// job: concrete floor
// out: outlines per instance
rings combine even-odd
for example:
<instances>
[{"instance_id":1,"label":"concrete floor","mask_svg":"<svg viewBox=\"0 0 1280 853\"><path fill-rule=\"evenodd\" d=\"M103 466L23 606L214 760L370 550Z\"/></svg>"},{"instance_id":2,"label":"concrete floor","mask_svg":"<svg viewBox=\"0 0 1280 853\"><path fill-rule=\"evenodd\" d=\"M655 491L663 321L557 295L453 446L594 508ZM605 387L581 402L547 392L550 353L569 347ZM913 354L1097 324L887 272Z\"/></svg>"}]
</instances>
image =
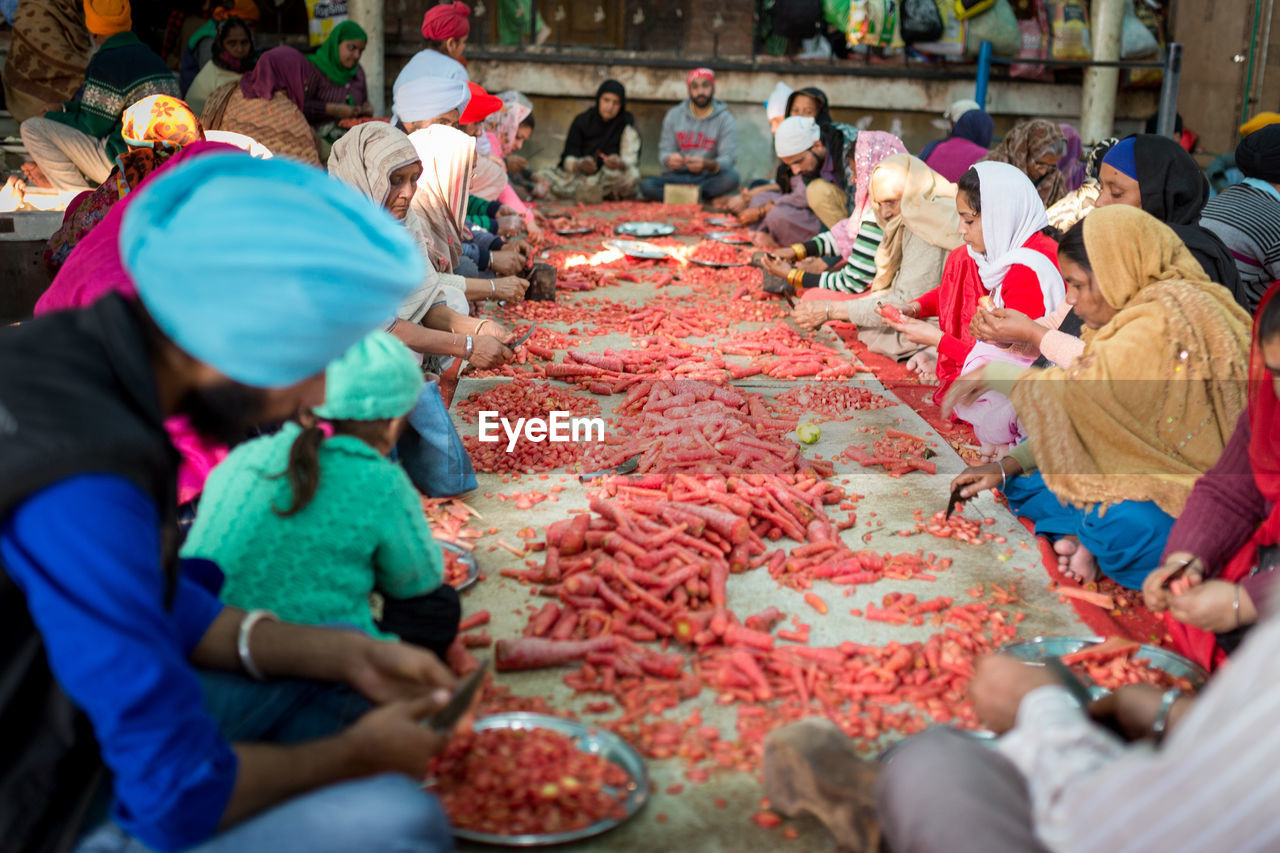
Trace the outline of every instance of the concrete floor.
<instances>
[{"instance_id":1,"label":"concrete floor","mask_svg":"<svg viewBox=\"0 0 1280 853\"><path fill-rule=\"evenodd\" d=\"M1035 541L1010 512L986 494L965 511L969 517L994 517L998 523L985 529L1008 538L1007 544L976 546L923 534L906 538L880 531L865 544L861 537L882 522L888 531L913 527L912 511L922 508L926 517L946 507L950 479L966 466L907 404L859 412L849 421L819 422L823 436L805 453L833 459L850 444L868 442L876 436L858 432L860 427L898 428L934 442L939 472L933 476L915 472L898 479L837 459L834 482L865 497L858 504L858 525L842 534L849 547L897 553L920 551L954 558L951 570L940 572L936 583L886 580L859 588L846 599L834 585L818 589L832 608L822 617L805 604L800 593L777 585L763 569L731 577L728 605L742 617L772 605L812 625L811 646L835 645L845 640L869 644L923 640L936 628L888 625L849 615L849 608L863 608L895 590L914 592L923 598L947 594L959 602L972 600L965 591L980 582L1017 582L1022 601L1005 609L1026 612L1019 634L1088 634L1071 609L1049 591ZM566 851L711 851L834 850L834 844L821 826L809 819L786 822L800 832L796 840L786 840L779 830L763 830L750 821L762 794L757 779L742 773L714 774L706 784L689 784L680 760L648 762L655 792L644 810L626 824L600 837L560 848ZM499 537L517 546L516 530L529 525L538 530L587 504L587 489L570 473L555 470L546 481L532 474L504 484L498 475L478 474L479 487L466 501L484 517L474 526L501 531L479 541L476 553L486 579L464 594L464 612L491 610L490 634L496 638L520 635L532 606L545 602L526 587L498 575L501 568L523 568L523 561L492 543ZM582 713L582 705L600 696L577 696L561 682L565 669L499 674L497 681L519 695L544 697L555 707ZM733 737L736 709L714 704L714 693L707 691L670 712L672 719L683 719L695 705L727 737ZM590 291L586 296L641 305L653 290L641 283ZM555 502L545 501L523 512L497 495L546 490L553 483L563 487ZM768 397L797 386L797 382L756 377L733 384ZM454 402L506 380L464 378L459 381ZM583 338L582 348L594 351L627 345L625 337ZM896 400L871 374L858 380L871 390ZM607 418L621 397L597 397ZM454 415L461 435L475 434L476 426ZM744 268L730 273L758 283L759 272ZM680 795L667 795L665 789L676 782L685 784ZM824 330L819 337L839 347L839 339ZM583 299L582 294L560 294L562 303ZM565 332L568 327L545 323L546 327ZM718 797L728 802L724 809L714 806ZM461 849L488 849L464 844ZM833 519L846 514L832 510Z\"/></svg>"}]
</instances>

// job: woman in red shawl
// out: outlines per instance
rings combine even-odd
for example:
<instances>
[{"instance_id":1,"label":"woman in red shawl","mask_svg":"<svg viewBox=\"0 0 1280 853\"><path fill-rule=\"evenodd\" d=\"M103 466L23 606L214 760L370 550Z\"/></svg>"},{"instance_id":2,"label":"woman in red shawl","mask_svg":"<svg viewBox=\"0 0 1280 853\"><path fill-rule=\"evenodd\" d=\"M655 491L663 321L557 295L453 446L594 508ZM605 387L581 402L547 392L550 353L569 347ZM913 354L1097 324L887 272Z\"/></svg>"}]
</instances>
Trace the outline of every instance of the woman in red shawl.
<instances>
[{"instance_id":1,"label":"woman in red shawl","mask_svg":"<svg viewBox=\"0 0 1280 853\"><path fill-rule=\"evenodd\" d=\"M1209 669L1222 663L1268 604L1280 561L1280 427L1280 299L1273 299L1280 290L1278 283L1266 293L1256 316L1250 371L1249 403L1218 463L1198 480L1169 537L1162 566L1150 574L1142 587L1147 604L1154 611L1163 612L1176 650ZM1167 590L1165 581L1176 574Z\"/></svg>"},{"instance_id":2,"label":"woman in red shawl","mask_svg":"<svg viewBox=\"0 0 1280 853\"><path fill-rule=\"evenodd\" d=\"M254 68L238 80L230 82L215 90L206 101L201 120L206 130L221 130L237 132L256 140L276 156L282 156L319 166L320 158L314 135L304 113L308 79L315 69L301 52L291 46L279 46L263 53Z\"/></svg>"},{"instance_id":3,"label":"woman in red shawl","mask_svg":"<svg viewBox=\"0 0 1280 853\"><path fill-rule=\"evenodd\" d=\"M124 215L139 188L143 187L157 175L192 158L206 154L242 152L238 148L222 143L198 140L181 148L138 182L131 192L109 207L100 222L83 236L72 250L48 289L36 304L34 314L85 307L109 293L117 293L136 299L136 287L124 267L119 250L119 236ZM180 505L200 495L208 472L227 455L227 448L209 441L191 429L185 418L172 418L165 423L171 439L182 457L179 469L178 495ZM176 273L175 286L180 286L180 273Z\"/></svg>"}]
</instances>

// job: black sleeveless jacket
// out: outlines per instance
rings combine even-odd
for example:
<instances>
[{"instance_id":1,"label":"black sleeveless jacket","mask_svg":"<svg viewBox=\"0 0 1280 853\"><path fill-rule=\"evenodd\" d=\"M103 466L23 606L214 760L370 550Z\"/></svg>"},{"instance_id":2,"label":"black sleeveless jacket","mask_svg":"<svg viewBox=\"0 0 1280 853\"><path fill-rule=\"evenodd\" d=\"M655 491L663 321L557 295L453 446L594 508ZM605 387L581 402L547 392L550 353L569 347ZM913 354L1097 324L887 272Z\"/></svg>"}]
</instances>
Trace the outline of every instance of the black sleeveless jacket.
<instances>
[{"instance_id":1,"label":"black sleeveless jacket","mask_svg":"<svg viewBox=\"0 0 1280 853\"><path fill-rule=\"evenodd\" d=\"M0 523L31 493L80 473L115 473L129 478L154 499L163 516L163 541L155 543L173 585L176 569L176 455L164 427L138 306L118 296L108 296L85 310L52 314L0 331ZM98 783L105 775L89 722L60 689L49 670L42 641L28 611L23 593L0 566L0 765L0 847L34 853L53 853L71 848Z\"/></svg>"}]
</instances>

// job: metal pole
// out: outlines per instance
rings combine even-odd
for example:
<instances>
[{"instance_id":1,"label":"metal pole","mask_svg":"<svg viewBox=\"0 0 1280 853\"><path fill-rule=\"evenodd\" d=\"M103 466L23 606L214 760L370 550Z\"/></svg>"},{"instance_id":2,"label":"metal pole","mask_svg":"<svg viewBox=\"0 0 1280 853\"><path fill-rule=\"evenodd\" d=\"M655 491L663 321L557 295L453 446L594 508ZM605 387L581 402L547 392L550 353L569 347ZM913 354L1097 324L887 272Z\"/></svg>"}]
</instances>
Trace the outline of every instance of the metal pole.
<instances>
[{"instance_id":1,"label":"metal pole","mask_svg":"<svg viewBox=\"0 0 1280 853\"><path fill-rule=\"evenodd\" d=\"M1080 135L1087 146L1111 135L1114 122L1115 106L1120 71L1118 67L1089 67L1084 74ZM1115 62L1119 59L1125 7L1125 0L1097 0L1092 6L1093 59L1103 62Z\"/></svg>"},{"instance_id":2,"label":"metal pole","mask_svg":"<svg viewBox=\"0 0 1280 853\"><path fill-rule=\"evenodd\" d=\"M530 45L536 44L538 31L537 22L538 13L537 12L537 0L530 0L529 10L530 12Z\"/></svg>"},{"instance_id":3,"label":"metal pole","mask_svg":"<svg viewBox=\"0 0 1280 853\"><path fill-rule=\"evenodd\" d=\"M986 110L992 54L992 44L988 41L983 41L980 46L974 99L982 110Z\"/></svg>"},{"instance_id":4,"label":"metal pole","mask_svg":"<svg viewBox=\"0 0 1280 853\"><path fill-rule=\"evenodd\" d=\"M387 115L385 90L386 86L384 4L383 0L349 0L348 15L350 19L360 24L367 34L367 44L360 63L365 73L369 100L373 106L375 116Z\"/></svg>"},{"instance_id":5,"label":"metal pole","mask_svg":"<svg viewBox=\"0 0 1280 853\"><path fill-rule=\"evenodd\" d=\"M1175 133L1178 97L1179 93L1182 53L1182 43L1169 43L1167 47L1166 65L1163 76L1156 133L1168 137L1173 137Z\"/></svg>"}]
</instances>

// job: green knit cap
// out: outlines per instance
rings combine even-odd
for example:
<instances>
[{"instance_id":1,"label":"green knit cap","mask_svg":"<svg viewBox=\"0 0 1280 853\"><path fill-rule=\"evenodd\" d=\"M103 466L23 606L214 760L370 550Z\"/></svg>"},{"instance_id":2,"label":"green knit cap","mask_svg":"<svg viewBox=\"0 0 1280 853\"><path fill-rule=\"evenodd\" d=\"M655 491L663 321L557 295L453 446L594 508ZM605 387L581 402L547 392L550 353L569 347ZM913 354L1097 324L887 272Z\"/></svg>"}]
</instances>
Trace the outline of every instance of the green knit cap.
<instances>
[{"instance_id":1,"label":"green knit cap","mask_svg":"<svg viewBox=\"0 0 1280 853\"><path fill-rule=\"evenodd\" d=\"M376 331L357 343L340 358L329 365L326 371L326 396L324 404L314 411L318 417L335 420L381 420L405 415L414 407L424 383L420 366L407 348L397 339L384 331Z\"/></svg>"}]
</instances>

